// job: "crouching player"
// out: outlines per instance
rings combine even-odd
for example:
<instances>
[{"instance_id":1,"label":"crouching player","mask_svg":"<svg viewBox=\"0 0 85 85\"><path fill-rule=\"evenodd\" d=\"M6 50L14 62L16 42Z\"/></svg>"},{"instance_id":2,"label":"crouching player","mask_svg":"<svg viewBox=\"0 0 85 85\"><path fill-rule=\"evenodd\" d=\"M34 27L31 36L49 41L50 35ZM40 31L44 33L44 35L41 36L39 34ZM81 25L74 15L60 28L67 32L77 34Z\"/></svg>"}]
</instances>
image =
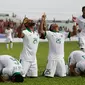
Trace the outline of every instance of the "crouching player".
<instances>
[{"instance_id":1,"label":"crouching player","mask_svg":"<svg viewBox=\"0 0 85 85\"><path fill-rule=\"evenodd\" d=\"M22 75L24 74L22 67L18 60L9 55L1 55L0 58L0 78L1 80L0 81L4 81L2 82L6 81L19 82L23 82L24 80Z\"/></svg>"},{"instance_id":2,"label":"crouching player","mask_svg":"<svg viewBox=\"0 0 85 85\"><path fill-rule=\"evenodd\" d=\"M69 75L74 76L78 76L84 74L85 76L85 51L84 53L82 49L80 50L73 51L69 56L68 59L69 64L68 62L68 65Z\"/></svg>"}]
</instances>

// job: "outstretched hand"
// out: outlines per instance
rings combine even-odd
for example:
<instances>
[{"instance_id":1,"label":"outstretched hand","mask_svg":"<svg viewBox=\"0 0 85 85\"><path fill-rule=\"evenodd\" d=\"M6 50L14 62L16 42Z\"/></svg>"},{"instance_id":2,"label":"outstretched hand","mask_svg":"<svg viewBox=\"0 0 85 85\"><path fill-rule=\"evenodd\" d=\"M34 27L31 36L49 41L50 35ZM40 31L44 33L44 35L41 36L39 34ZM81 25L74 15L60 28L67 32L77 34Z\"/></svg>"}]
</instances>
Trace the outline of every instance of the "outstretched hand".
<instances>
[{"instance_id":1,"label":"outstretched hand","mask_svg":"<svg viewBox=\"0 0 85 85\"><path fill-rule=\"evenodd\" d=\"M46 16L45 12L42 16L42 20L45 21L46 17Z\"/></svg>"}]
</instances>

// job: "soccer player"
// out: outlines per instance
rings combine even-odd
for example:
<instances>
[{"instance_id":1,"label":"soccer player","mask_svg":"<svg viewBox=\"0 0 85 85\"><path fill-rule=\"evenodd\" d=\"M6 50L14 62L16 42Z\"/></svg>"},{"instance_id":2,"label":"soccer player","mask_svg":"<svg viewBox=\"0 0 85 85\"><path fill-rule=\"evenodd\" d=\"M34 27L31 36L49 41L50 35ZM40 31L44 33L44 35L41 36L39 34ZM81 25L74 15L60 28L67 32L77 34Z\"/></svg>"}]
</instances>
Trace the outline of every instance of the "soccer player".
<instances>
[{"instance_id":1,"label":"soccer player","mask_svg":"<svg viewBox=\"0 0 85 85\"><path fill-rule=\"evenodd\" d=\"M12 40L13 40L12 36L13 30L11 29L9 23L6 30L5 29L6 39L6 46L8 50L9 48L9 44L11 49L12 47L13 49L13 44Z\"/></svg>"},{"instance_id":2,"label":"soccer player","mask_svg":"<svg viewBox=\"0 0 85 85\"><path fill-rule=\"evenodd\" d=\"M68 58L68 70L70 71L68 71L71 76L74 75L72 76L77 76L83 74L81 73L85 73L85 51L83 49L85 49L85 48L84 48L80 50L78 50L71 52Z\"/></svg>"},{"instance_id":3,"label":"soccer player","mask_svg":"<svg viewBox=\"0 0 85 85\"><path fill-rule=\"evenodd\" d=\"M23 71L22 66L18 60L9 55L0 55L0 78L2 78L2 80L6 81L19 82L23 82L24 81L23 76L24 72Z\"/></svg>"},{"instance_id":4,"label":"soccer player","mask_svg":"<svg viewBox=\"0 0 85 85\"><path fill-rule=\"evenodd\" d=\"M24 18L23 23L26 28L25 30L21 30L20 32L20 29L18 34L19 34L18 38L19 37L23 38L23 49L20 55L20 61L23 67L25 73L24 77L34 77L34 78L38 76L38 69L37 64L36 53L38 48L39 40L39 35L37 31L34 31L34 28L35 24L33 20L26 18Z\"/></svg>"},{"instance_id":5,"label":"soccer player","mask_svg":"<svg viewBox=\"0 0 85 85\"><path fill-rule=\"evenodd\" d=\"M78 30L78 35L80 48L83 48L81 47L85 46L85 6L83 6L82 9L82 15L77 18L76 22L77 24L79 29Z\"/></svg>"},{"instance_id":6,"label":"soccer player","mask_svg":"<svg viewBox=\"0 0 85 85\"><path fill-rule=\"evenodd\" d=\"M41 24L39 25L41 25L40 32L42 36L42 38L47 38L49 43L49 48L48 61L45 72L44 73L45 76L48 77L54 77L56 75L61 77L65 77L66 75L66 71L64 57L64 41L66 37L68 37L76 35L76 29L73 30L73 32L65 33L67 32L63 33L59 33L58 25L56 24L52 24L49 30L50 31L45 31L43 30L44 26L43 26L45 21L46 15L43 15L41 20Z\"/></svg>"}]
</instances>

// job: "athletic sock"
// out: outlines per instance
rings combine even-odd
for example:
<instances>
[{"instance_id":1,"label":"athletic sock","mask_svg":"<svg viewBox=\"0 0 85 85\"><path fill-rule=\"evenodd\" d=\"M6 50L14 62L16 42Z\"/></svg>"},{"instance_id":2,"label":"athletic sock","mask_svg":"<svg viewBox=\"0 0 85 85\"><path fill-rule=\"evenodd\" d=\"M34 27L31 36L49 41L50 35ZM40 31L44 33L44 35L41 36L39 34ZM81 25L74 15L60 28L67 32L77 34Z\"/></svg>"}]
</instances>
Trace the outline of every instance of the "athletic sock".
<instances>
[{"instance_id":1,"label":"athletic sock","mask_svg":"<svg viewBox=\"0 0 85 85\"><path fill-rule=\"evenodd\" d=\"M13 48L13 43L10 43L10 47Z\"/></svg>"},{"instance_id":2,"label":"athletic sock","mask_svg":"<svg viewBox=\"0 0 85 85\"><path fill-rule=\"evenodd\" d=\"M9 49L9 44L6 44L6 48Z\"/></svg>"}]
</instances>

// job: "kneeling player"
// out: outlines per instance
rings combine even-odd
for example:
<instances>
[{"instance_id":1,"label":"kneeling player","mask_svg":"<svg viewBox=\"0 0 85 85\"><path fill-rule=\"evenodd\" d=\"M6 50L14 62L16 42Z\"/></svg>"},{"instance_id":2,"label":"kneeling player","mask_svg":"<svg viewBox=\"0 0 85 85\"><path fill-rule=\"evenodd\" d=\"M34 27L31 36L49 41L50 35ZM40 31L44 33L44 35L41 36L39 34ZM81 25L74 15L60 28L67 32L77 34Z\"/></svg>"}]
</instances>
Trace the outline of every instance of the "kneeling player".
<instances>
[{"instance_id":1,"label":"kneeling player","mask_svg":"<svg viewBox=\"0 0 85 85\"><path fill-rule=\"evenodd\" d=\"M45 23L45 21L46 15L43 15L41 21L41 25L40 23L41 27L40 29L39 29L42 36L40 37L43 38L47 38L49 43L49 48L48 61L45 72L44 73L45 76L48 77L54 77L56 75L60 77L65 77L66 75L66 71L64 57L64 44L65 38L76 35L76 26L75 29L74 28L72 32L67 32L69 33L65 32L61 33L59 32L59 28L57 24L52 24L49 29L49 32L48 30L44 30L44 27L47 27L42 25L46 24Z\"/></svg>"}]
</instances>

